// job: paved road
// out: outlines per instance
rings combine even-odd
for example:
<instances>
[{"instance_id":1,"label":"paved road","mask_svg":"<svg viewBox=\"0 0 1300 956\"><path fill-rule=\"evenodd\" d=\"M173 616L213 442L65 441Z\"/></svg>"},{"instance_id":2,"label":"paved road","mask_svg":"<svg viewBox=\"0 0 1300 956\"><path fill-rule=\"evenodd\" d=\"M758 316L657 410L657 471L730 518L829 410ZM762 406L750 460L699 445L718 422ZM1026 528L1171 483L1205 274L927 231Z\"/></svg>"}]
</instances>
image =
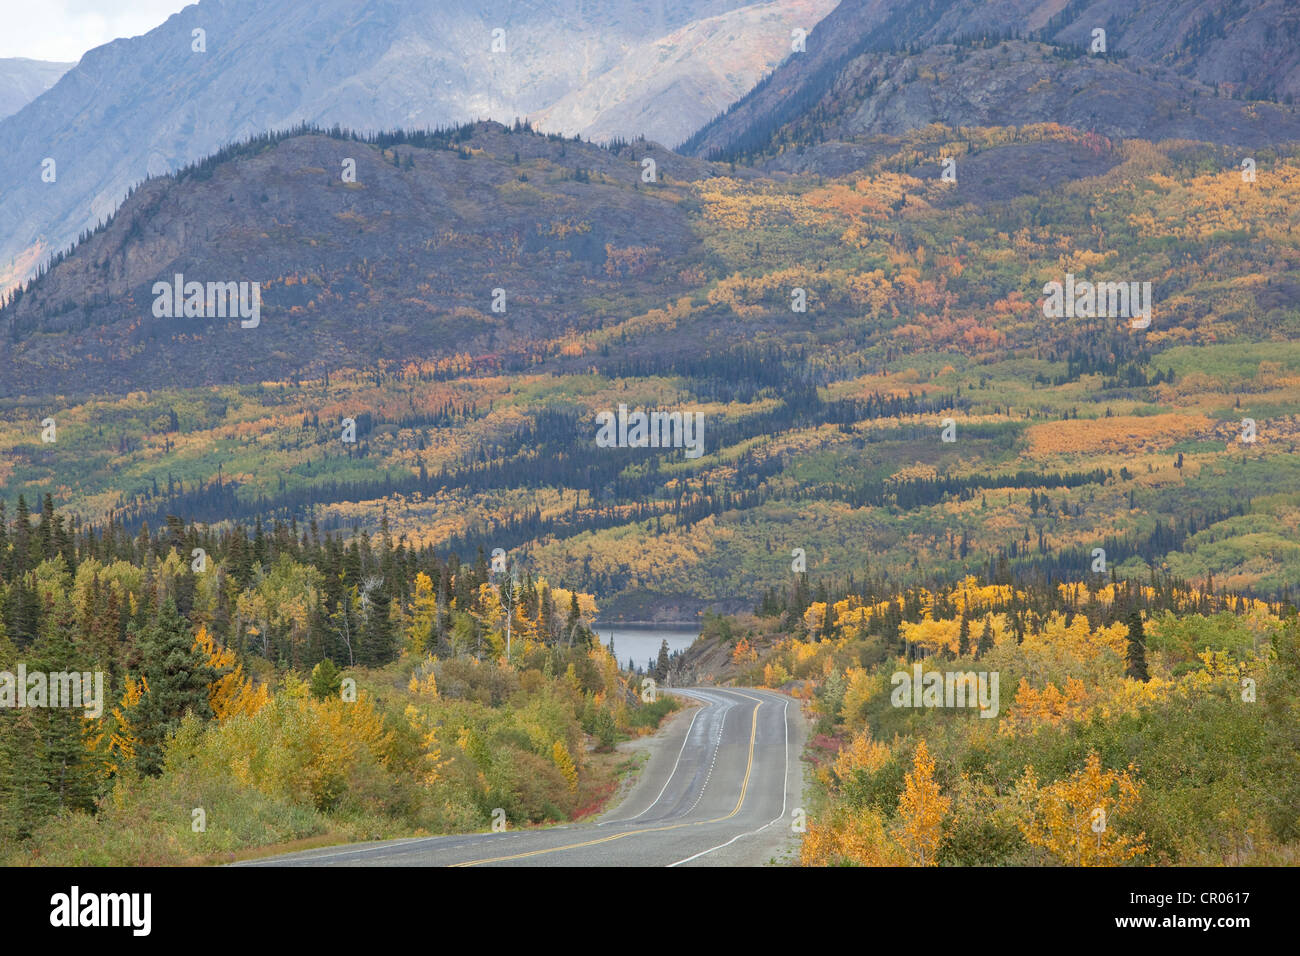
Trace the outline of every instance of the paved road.
<instances>
[{"instance_id":1,"label":"paved road","mask_svg":"<svg viewBox=\"0 0 1300 956\"><path fill-rule=\"evenodd\" d=\"M633 789L621 803L593 823L537 829L388 841L328 848L247 862L243 866L637 866L760 865L789 852L797 844L791 828L792 812L800 803L802 776L800 758L805 729L797 701L773 692L747 689L673 688L672 693L697 699L701 705L677 714L663 731Z\"/></svg>"}]
</instances>

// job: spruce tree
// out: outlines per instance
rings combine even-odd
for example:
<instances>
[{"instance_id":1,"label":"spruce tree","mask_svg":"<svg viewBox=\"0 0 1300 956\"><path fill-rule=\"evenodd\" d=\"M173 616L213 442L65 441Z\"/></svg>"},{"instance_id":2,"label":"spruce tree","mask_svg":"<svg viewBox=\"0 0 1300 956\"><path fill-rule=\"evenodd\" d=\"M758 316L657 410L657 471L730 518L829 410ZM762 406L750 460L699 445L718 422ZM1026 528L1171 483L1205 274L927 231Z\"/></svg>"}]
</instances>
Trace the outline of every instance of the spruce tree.
<instances>
[{"instance_id":1,"label":"spruce tree","mask_svg":"<svg viewBox=\"0 0 1300 956\"><path fill-rule=\"evenodd\" d=\"M1135 608L1128 614L1128 642L1126 660L1126 676L1146 682L1149 678L1145 654L1145 640L1144 627L1140 612Z\"/></svg>"},{"instance_id":2,"label":"spruce tree","mask_svg":"<svg viewBox=\"0 0 1300 956\"><path fill-rule=\"evenodd\" d=\"M656 682L662 683L666 682L669 671L669 648L665 638L661 643L654 671Z\"/></svg>"},{"instance_id":3,"label":"spruce tree","mask_svg":"<svg viewBox=\"0 0 1300 956\"><path fill-rule=\"evenodd\" d=\"M572 640L574 634L574 630L581 620L580 611L576 592L571 592L570 605L568 615L565 624L566 639Z\"/></svg>"},{"instance_id":4,"label":"spruce tree","mask_svg":"<svg viewBox=\"0 0 1300 956\"><path fill-rule=\"evenodd\" d=\"M53 814L56 808L56 799L45 783L46 760L41 735L35 724L35 710L2 708L0 712L0 842L25 839L44 820Z\"/></svg>"},{"instance_id":5,"label":"spruce tree","mask_svg":"<svg viewBox=\"0 0 1300 956\"><path fill-rule=\"evenodd\" d=\"M139 638L143 660L142 671L149 688L142 698L133 723L133 730L138 742L136 754L137 766L141 773L155 775L161 772L166 740L175 730L186 713L191 712L205 721L214 717L209 700L210 684L220 676L208 663L206 655L195 646L190 626L179 614L173 600L169 597Z\"/></svg>"},{"instance_id":6,"label":"spruce tree","mask_svg":"<svg viewBox=\"0 0 1300 956\"><path fill-rule=\"evenodd\" d=\"M385 584L381 583L370 593L367 610L361 636L360 661L367 666L381 666L391 661L395 655L395 642L390 614L391 608L391 599Z\"/></svg>"},{"instance_id":7,"label":"spruce tree","mask_svg":"<svg viewBox=\"0 0 1300 956\"><path fill-rule=\"evenodd\" d=\"M554 608L551 593L549 587L543 584L540 591L538 618L539 628L541 630L544 641L549 644L553 642L554 636Z\"/></svg>"},{"instance_id":8,"label":"spruce tree","mask_svg":"<svg viewBox=\"0 0 1300 956\"><path fill-rule=\"evenodd\" d=\"M320 700L339 697L342 679L341 673L331 659L327 657L318 663L313 669L310 676L310 691L313 697Z\"/></svg>"},{"instance_id":9,"label":"spruce tree","mask_svg":"<svg viewBox=\"0 0 1300 956\"><path fill-rule=\"evenodd\" d=\"M991 618L986 616L976 652L976 657L981 658L989 651L993 649L994 645L993 631L991 622Z\"/></svg>"},{"instance_id":10,"label":"spruce tree","mask_svg":"<svg viewBox=\"0 0 1300 956\"><path fill-rule=\"evenodd\" d=\"M47 617L40 637L32 649L32 670L45 672L48 683L48 706L40 710L34 721L43 743L41 778L49 790L56 809L93 810L96 782L88 747L89 726L84 716L94 705L94 667L74 645L76 618L70 601L63 601ZM55 677L74 673L81 688L80 699L62 700L62 694L73 690L70 682ZM54 696L56 684L60 685L60 699L56 702ZM100 700L101 708L107 703Z\"/></svg>"},{"instance_id":11,"label":"spruce tree","mask_svg":"<svg viewBox=\"0 0 1300 956\"><path fill-rule=\"evenodd\" d=\"M34 709L2 707L0 711L0 844L25 839L39 823L55 811L55 800L45 782L46 763L42 737L36 723L38 712ZM4 633L4 623L0 621L0 669L14 674L20 652Z\"/></svg>"}]
</instances>

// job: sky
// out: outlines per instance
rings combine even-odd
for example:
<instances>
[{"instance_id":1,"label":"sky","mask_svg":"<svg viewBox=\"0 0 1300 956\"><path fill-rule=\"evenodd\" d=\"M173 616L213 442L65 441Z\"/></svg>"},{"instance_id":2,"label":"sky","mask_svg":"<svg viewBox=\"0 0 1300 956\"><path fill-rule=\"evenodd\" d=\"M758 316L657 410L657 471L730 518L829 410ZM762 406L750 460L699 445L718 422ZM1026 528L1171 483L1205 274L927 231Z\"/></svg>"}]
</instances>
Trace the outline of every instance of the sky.
<instances>
[{"instance_id":1,"label":"sky","mask_svg":"<svg viewBox=\"0 0 1300 956\"><path fill-rule=\"evenodd\" d=\"M162 23L172 14L191 4L195 0L0 0L0 58L17 57L45 60L75 62L87 51L117 38L143 34Z\"/></svg>"}]
</instances>

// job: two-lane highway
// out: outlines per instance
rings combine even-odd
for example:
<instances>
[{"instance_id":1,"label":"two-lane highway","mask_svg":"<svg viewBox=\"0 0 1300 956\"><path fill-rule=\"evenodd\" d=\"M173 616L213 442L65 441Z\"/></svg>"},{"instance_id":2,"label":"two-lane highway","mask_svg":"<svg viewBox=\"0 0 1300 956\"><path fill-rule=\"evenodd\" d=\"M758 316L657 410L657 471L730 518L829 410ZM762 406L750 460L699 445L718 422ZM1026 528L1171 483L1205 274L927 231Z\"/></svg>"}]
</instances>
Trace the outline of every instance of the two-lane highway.
<instances>
[{"instance_id":1,"label":"two-lane highway","mask_svg":"<svg viewBox=\"0 0 1300 956\"><path fill-rule=\"evenodd\" d=\"M481 865L594 866L759 865L780 857L796 844L791 824L802 793L801 751L806 728L796 700L770 691L722 688L671 689L672 693L700 700L700 707L678 713L661 733L662 738L627 797L595 823L545 828L389 841L321 849L240 864L246 866L477 866Z\"/></svg>"}]
</instances>

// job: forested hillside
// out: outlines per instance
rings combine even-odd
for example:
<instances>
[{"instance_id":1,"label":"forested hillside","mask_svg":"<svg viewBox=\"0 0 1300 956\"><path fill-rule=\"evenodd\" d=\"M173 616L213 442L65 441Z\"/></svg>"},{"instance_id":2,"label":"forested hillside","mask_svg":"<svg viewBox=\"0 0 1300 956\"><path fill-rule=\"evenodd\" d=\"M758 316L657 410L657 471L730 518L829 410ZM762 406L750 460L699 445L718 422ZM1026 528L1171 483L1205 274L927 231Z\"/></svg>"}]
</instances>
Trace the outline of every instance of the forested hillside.
<instances>
[{"instance_id":1,"label":"forested hillside","mask_svg":"<svg viewBox=\"0 0 1300 956\"><path fill-rule=\"evenodd\" d=\"M1282 596L1297 583L1295 447L1300 357L1296 347L1298 157L1290 147L1258 151L1256 180L1244 181L1236 150L1187 142L1114 141L1049 124L1029 128L927 129L890 142L869 166L839 178L813 174L773 179L622 145L607 150L490 126L451 132L403 147L309 134L261 144L140 190L121 215L0 313L15 340L0 433L0 474L10 494L46 495L83 522L160 529L171 515L203 524L262 519L375 532L385 506L393 533L472 557L499 548L633 616L657 602L688 618L703 606L746 608L785 573L799 547L814 578L882 572L899 581L950 579L996 564L1084 572L1099 546L1125 577L1163 568L1185 579ZM318 239L314 205L342 188L327 183L282 194L284 237L247 260L266 273L261 324L152 317L149 283L214 262L238 277L221 238L189 237L166 265L141 265L132 230L171 231L156 210L183 207L217 187L238 203L261 195L246 177L285 173L333 152L360 152L370 194L357 238ZM467 232L421 241L408 264L383 253L384 244L410 247L399 225L418 193L448 190L447 168L467 182L529 195L528 213L465 212ZM594 448L597 412L623 404L704 414L704 455L692 460L677 449ZM1066 277L1151 282L1151 326L1135 330L1124 318L1045 316L1043 287ZM493 275L475 272L484 240L508 249ZM642 183L635 160L658 156L658 182ZM957 184L941 180L939 158L953 155ZM113 393L109 381L149 382L149 388ZM506 290L505 313L491 311L495 284ZM59 398L77 382L100 395ZM58 423L55 442L41 440L46 417ZM355 421L354 443L342 441L345 418Z\"/></svg>"}]
</instances>

